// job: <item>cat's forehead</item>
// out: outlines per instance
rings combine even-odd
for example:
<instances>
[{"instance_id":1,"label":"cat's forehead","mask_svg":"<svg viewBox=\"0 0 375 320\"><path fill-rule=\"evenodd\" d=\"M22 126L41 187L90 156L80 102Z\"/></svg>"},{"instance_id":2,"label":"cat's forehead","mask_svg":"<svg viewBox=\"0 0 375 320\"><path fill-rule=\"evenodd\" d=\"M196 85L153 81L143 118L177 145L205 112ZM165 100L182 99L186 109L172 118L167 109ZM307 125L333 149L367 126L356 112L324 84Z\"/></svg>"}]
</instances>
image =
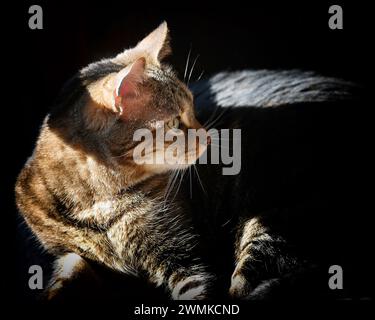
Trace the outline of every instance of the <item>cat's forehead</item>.
<instances>
[{"instance_id":1,"label":"cat's forehead","mask_svg":"<svg viewBox=\"0 0 375 320\"><path fill-rule=\"evenodd\" d=\"M152 81L157 83L157 90L160 92L173 97L181 111L186 108L189 108L192 104L193 100L193 96L191 92L185 84L179 80L177 76L172 67L168 65L163 65L160 67L152 67L148 68L146 72L148 79Z\"/></svg>"},{"instance_id":2,"label":"cat's forehead","mask_svg":"<svg viewBox=\"0 0 375 320\"><path fill-rule=\"evenodd\" d=\"M127 67L127 65L120 64L116 63L109 59L105 59L89 64L88 66L80 70L79 75L82 80L87 84L98 80L107 76L111 74L117 73ZM155 66L153 65L147 65L145 72L146 77L157 81L166 84L171 84L176 82L177 77L172 67L168 65Z\"/></svg>"},{"instance_id":3,"label":"cat's forehead","mask_svg":"<svg viewBox=\"0 0 375 320\"><path fill-rule=\"evenodd\" d=\"M176 80L176 76L174 71L173 71L172 67L163 65L160 67L152 66L152 65L147 67L146 71L146 75L149 77L161 82L166 83L172 83Z\"/></svg>"}]
</instances>

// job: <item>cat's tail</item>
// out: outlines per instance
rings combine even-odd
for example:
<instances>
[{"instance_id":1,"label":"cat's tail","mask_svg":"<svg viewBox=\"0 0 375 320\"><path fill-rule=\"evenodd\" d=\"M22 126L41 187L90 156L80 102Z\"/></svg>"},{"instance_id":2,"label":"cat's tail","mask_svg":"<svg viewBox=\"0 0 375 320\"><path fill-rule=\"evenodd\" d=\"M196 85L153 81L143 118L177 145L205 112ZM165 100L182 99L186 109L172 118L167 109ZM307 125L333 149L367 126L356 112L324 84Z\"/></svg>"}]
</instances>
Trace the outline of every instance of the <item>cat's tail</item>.
<instances>
[{"instance_id":1,"label":"cat's tail","mask_svg":"<svg viewBox=\"0 0 375 320\"><path fill-rule=\"evenodd\" d=\"M342 101L358 95L362 87L351 82L331 77L322 76L310 71L292 70L243 70L232 72L221 72L215 75L192 84L190 86L195 98L195 105L198 116L204 117L206 113L210 114L215 108L240 107L276 107L281 105L308 102Z\"/></svg>"}]
</instances>

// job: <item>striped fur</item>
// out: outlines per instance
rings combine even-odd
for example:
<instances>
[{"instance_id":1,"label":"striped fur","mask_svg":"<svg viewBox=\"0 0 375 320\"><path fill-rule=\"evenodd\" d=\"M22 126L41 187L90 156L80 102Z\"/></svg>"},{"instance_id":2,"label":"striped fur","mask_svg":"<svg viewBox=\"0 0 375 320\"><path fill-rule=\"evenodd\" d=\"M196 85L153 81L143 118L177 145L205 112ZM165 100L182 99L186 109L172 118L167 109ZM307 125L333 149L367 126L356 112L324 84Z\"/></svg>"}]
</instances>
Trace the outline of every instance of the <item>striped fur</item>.
<instances>
[{"instance_id":1,"label":"striped fur","mask_svg":"<svg viewBox=\"0 0 375 320\"><path fill-rule=\"evenodd\" d=\"M101 95L102 84L140 57L140 50L127 51L113 59L103 60L86 67L68 83L42 127L34 153L21 172L16 185L17 204L28 225L43 247L57 258L54 274L47 289L50 298L55 297L64 284L90 269L90 259L112 270L145 278L157 287L163 287L171 299L206 299L212 296L214 278L197 249L203 240L195 225L210 235L227 226L237 231L237 240L234 244L235 260L229 292L233 298L244 299L265 298L285 274L291 274L302 263L290 252L287 240L273 229L262 215L267 206L252 207L254 190L251 184L258 167L250 165L253 160L252 148L263 150L252 139L258 138L249 128L249 123L256 127L253 110L265 109L260 114L260 124L269 124L266 120L269 110L280 106L289 107L300 103L342 101L350 97L357 87L345 81L319 76L311 72L291 71L256 71L222 72L210 78L191 85L198 119L204 121L214 118L224 110L229 111L225 120L229 128L238 127L248 134L245 138L244 171L249 170L250 174L241 173L238 177L209 176L203 182L212 198L200 200L198 194L198 207L191 211L182 192L171 199L165 199L172 170L159 171L135 166L125 155L133 147L132 134L137 128L149 126L152 121L173 118L183 112L190 114L187 127L198 125L194 115L192 93L177 78L170 67L154 61L157 53L144 52L148 65L145 82L139 89L139 99L151 96L151 100L143 99L139 105L146 108L124 126L124 115L115 113L101 98L100 103L92 98ZM247 108L251 117L236 114L235 109ZM192 215L197 215L204 224L193 225ZM157 41L160 52L168 52L168 47L160 48L161 42ZM215 210L220 211L219 217L212 218ZM166 42L166 32L162 27L161 34ZM220 263L231 261L220 257ZM214 241L221 240L215 234ZM221 254L220 245L216 251Z\"/></svg>"},{"instance_id":2,"label":"striped fur","mask_svg":"<svg viewBox=\"0 0 375 320\"><path fill-rule=\"evenodd\" d=\"M172 202L166 200L170 176L176 168L168 165L158 166L137 165L131 156L135 146L133 135L138 128L154 130L156 121L169 121L181 117L180 123L187 129L201 126L194 117L192 95L186 86L177 78L172 69L158 60L168 53L168 29L164 22L134 48L126 50L115 57L94 63L83 69L66 85L51 112L45 119L33 154L19 175L16 186L17 204L28 225L44 248L58 259L46 296L53 299L69 280L73 280L80 274L90 270L90 260L121 273L142 277L158 286L162 286L173 299L202 299L209 296L209 282L213 280L197 253L198 236L191 226L191 222L183 202L177 198ZM124 82L129 90L121 96L123 91L117 90Z\"/></svg>"}]
</instances>

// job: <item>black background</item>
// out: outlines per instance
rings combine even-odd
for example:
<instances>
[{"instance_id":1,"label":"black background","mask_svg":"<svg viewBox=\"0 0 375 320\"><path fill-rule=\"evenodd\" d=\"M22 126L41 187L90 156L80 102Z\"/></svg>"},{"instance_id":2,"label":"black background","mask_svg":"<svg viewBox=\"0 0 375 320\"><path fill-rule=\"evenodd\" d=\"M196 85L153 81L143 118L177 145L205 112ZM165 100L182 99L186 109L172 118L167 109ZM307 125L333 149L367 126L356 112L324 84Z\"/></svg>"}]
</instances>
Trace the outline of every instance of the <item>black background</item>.
<instances>
[{"instance_id":1,"label":"black background","mask_svg":"<svg viewBox=\"0 0 375 320\"><path fill-rule=\"evenodd\" d=\"M372 77L370 70L373 50L371 45L372 33L369 8L360 3L334 2L342 5L344 16L344 30L330 30L328 25L330 1L324 3L284 4L263 3L255 6L251 1L245 6L229 2L227 9L213 5L202 7L201 3L187 2L186 7L176 8L158 6L150 8L146 2L129 8L126 1L98 3L84 2L41 1L29 3L42 5L44 16L44 30L30 30L28 26L28 3L17 8L17 30L20 34L16 37L9 31L10 45L17 44L15 70L17 95L23 99L13 110L17 116L17 147L14 164L16 173L30 154L42 120L62 85L77 71L89 63L105 57L110 57L134 45L164 20L168 22L172 40L173 55L168 59L182 76L188 52L192 48L191 59L200 55L191 79L195 80L203 70L205 77L221 70L258 69L285 69L296 68L304 70L313 70L325 75L331 75L368 85Z\"/></svg>"},{"instance_id":2,"label":"black background","mask_svg":"<svg viewBox=\"0 0 375 320\"><path fill-rule=\"evenodd\" d=\"M168 21L172 42L173 55L168 59L182 76L188 52L192 47L192 58L200 56L191 80L195 80L204 69L204 77L222 70L257 69L291 69L314 70L322 74L335 76L360 83L371 91L371 68L373 55L372 42L371 12L364 3L338 1L319 4L313 2L305 3L276 4L261 2L253 2L244 6L227 1L226 7L189 2L181 3L181 8L154 6L139 2L129 7L126 1L93 3L89 2L36 1L20 4L11 10L15 17L4 41L14 59L11 72L13 76L10 90L15 91L8 109L13 115L2 123L9 135L5 138L10 145L7 151L11 162L3 172L4 192L6 204L4 215L15 217L16 212L13 195L13 188L17 174L32 151L42 121L62 85L77 71L89 63L104 57L109 57L135 44L164 20ZM366 152L371 147L371 121L367 114L373 106L360 107L362 123L352 123L349 127L358 143L358 152L353 158L353 168L347 168L365 180L370 180L369 159ZM357 204L357 210L373 212L369 206L372 190L356 179L356 192L351 200ZM328 26L328 7L333 4L342 4L344 15L344 30L330 30ZM28 7L33 4L42 5L44 16L43 30L29 30L28 25ZM342 212L355 218L355 212Z\"/></svg>"}]
</instances>

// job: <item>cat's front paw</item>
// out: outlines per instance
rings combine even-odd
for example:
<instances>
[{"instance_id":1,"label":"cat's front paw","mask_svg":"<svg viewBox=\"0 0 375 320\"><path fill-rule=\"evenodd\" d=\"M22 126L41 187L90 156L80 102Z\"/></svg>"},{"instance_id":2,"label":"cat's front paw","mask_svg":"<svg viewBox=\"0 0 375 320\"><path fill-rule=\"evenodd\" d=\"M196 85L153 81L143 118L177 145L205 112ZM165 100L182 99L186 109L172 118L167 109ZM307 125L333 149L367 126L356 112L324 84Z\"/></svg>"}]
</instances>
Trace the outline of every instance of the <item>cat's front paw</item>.
<instances>
[{"instance_id":1,"label":"cat's front paw","mask_svg":"<svg viewBox=\"0 0 375 320\"><path fill-rule=\"evenodd\" d=\"M52 284L51 282L48 287L45 289L43 297L45 299L48 301L57 300L61 298L65 293L65 288L69 287L70 281L66 279L62 278L58 278L60 279L54 279Z\"/></svg>"},{"instance_id":2,"label":"cat's front paw","mask_svg":"<svg viewBox=\"0 0 375 320\"><path fill-rule=\"evenodd\" d=\"M243 274L239 273L238 275L237 273L232 276L231 285L229 290L229 294L231 298L235 299L244 300L265 300L272 299L273 291L279 286L280 282L280 278L274 278L262 281L254 287L250 283Z\"/></svg>"},{"instance_id":3,"label":"cat's front paw","mask_svg":"<svg viewBox=\"0 0 375 320\"><path fill-rule=\"evenodd\" d=\"M85 260L75 253L69 253L58 258L55 263L54 271L41 299L50 300L55 300L66 299L69 295L73 295L80 288L87 288L94 289L100 286L101 283L93 270Z\"/></svg>"},{"instance_id":4,"label":"cat's front paw","mask_svg":"<svg viewBox=\"0 0 375 320\"><path fill-rule=\"evenodd\" d=\"M246 299L249 295L251 291L251 286L249 282L246 278L242 273L235 273L232 275L231 282L229 293L230 297L234 299Z\"/></svg>"},{"instance_id":5,"label":"cat's front paw","mask_svg":"<svg viewBox=\"0 0 375 320\"><path fill-rule=\"evenodd\" d=\"M204 300L208 298L209 294L209 277L205 275L192 275L177 282L172 292L172 298L175 300Z\"/></svg>"}]
</instances>

